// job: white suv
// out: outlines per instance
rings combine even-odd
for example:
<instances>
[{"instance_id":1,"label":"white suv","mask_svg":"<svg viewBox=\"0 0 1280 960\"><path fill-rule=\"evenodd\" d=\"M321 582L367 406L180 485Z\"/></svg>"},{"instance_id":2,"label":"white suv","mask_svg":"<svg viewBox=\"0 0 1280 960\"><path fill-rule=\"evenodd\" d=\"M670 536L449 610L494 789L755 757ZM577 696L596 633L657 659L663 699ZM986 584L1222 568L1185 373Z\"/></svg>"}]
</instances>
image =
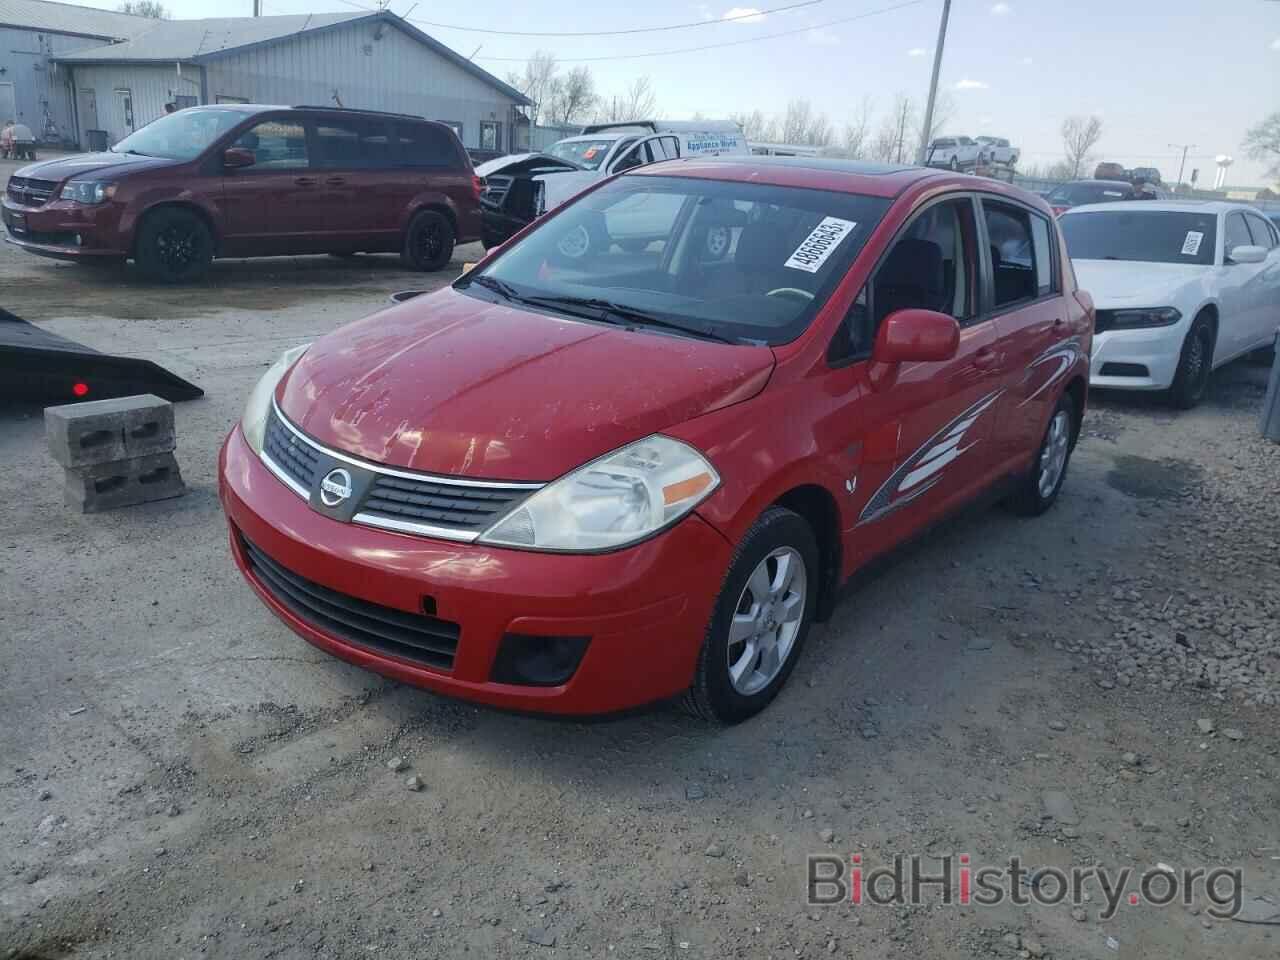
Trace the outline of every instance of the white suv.
<instances>
[{"instance_id":1,"label":"white suv","mask_svg":"<svg viewBox=\"0 0 1280 960\"><path fill-rule=\"evenodd\" d=\"M982 144L972 138L966 136L938 137L930 143L926 161L926 166L946 167L954 171L971 168L985 162L988 153Z\"/></svg>"}]
</instances>

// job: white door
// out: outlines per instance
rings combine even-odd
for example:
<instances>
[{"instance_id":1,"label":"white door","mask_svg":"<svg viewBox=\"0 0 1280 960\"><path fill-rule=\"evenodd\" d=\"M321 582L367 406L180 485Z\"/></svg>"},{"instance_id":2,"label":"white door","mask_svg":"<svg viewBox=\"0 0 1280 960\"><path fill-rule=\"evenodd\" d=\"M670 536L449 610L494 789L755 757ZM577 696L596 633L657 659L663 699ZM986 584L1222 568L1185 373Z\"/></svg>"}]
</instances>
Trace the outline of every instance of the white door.
<instances>
[{"instance_id":1,"label":"white door","mask_svg":"<svg viewBox=\"0 0 1280 960\"><path fill-rule=\"evenodd\" d=\"M0 82L0 127L10 120L18 120L17 114L15 86L13 82Z\"/></svg>"},{"instance_id":2,"label":"white door","mask_svg":"<svg viewBox=\"0 0 1280 960\"><path fill-rule=\"evenodd\" d=\"M134 132L134 114L131 90L123 88L114 89L114 112L110 131L112 143L118 142Z\"/></svg>"},{"instance_id":3,"label":"white door","mask_svg":"<svg viewBox=\"0 0 1280 960\"><path fill-rule=\"evenodd\" d=\"M1256 309L1255 302L1256 280L1261 264L1232 263L1231 252L1235 246L1252 245L1252 239L1242 213L1236 210L1226 214L1223 219L1223 265L1220 269L1220 312L1218 340L1215 352L1215 362L1235 356L1250 348L1255 339Z\"/></svg>"}]
</instances>

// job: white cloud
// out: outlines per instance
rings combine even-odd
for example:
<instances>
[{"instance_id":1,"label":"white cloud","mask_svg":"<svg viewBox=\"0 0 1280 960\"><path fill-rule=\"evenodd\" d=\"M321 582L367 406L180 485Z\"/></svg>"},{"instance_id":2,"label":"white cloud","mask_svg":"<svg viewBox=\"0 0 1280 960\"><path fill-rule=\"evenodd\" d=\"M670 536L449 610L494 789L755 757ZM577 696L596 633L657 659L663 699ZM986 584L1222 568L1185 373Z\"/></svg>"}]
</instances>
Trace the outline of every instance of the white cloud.
<instances>
[{"instance_id":1,"label":"white cloud","mask_svg":"<svg viewBox=\"0 0 1280 960\"><path fill-rule=\"evenodd\" d=\"M703 21L712 21L716 19L709 6L705 3L696 3L694 9Z\"/></svg>"},{"instance_id":2,"label":"white cloud","mask_svg":"<svg viewBox=\"0 0 1280 960\"><path fill-rule=\"evenodd\" d=\"M811 29L807 31L806 38L810 44L818 46L835 46L840 44L840 39L836 34L820 29Z\"/></svg>"},{"instance_id":3,"label":"white cloud","mask_svg":"<svg viewBox=\"0 0 1280 960\"><path fill-rule=\"evenodd\" d=\"M1022 58L1020 62L1024 65L1030 65L1034 62L1032 57L1028 56Z\"/></svg>"},{"instance_id":4,"label":"white cloud","mask_svg":"<svg viewBox=\"0 0 1280 960\"><path fill-rule=\"evenodd\" d=\"M757 23L762 21L766 18L761 12L759 8L751 7L732 7L723 14L721 19L726 20L731 20L737 23Z\"/></svg>"},{"instance_id":5,"label":"white cloud","mask_svg":"<svg viewBox=\"0 0 1280 960\"><path fill-rule=\"evenodd\" d=\"M1002 2L997 2L990 8L990 12L994 15L1001 16L1007 15L1012 11L1012 7L1008 3Z\"/></svg>"},{"instance_id":6,"label":"white cloud","mask_svg":"<svg viewBox=\"0 0 1280 960\"><path fill-rule=\"evenodd\" d=\"M927 53L927 49L920 47L913 47L906 52L909 57L924 57Z\"/></svg>"},{"instance_id":7,"label":"white cloud","mask_svg":"<svg viewBox=\"0 0 1280 960\"><path fill-rule=\"evenodd\" d=\"M989 88L989 84L979 80L975 80L967 78L963 78L955 84L955 90L983 90Z\"/></svg>"},{"instance_id":8,"label":"white cloud","mask_svg":"<svg viewBox=\"0 0 1280 960\"><path fill-rule=\"evenodd\" d=\"M1277 37L1270 45L1271 49L1275 50L1280 51L1280 37Z\"/></svg>"}]
</instances>

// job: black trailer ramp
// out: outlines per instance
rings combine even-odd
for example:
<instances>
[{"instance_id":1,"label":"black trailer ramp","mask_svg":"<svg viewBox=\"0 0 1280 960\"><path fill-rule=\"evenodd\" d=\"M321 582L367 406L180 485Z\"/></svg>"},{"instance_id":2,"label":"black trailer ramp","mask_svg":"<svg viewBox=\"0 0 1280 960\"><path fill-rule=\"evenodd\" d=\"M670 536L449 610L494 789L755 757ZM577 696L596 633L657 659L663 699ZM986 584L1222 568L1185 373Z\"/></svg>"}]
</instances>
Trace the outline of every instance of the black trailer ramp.
<instances>
[{"instance_id":1,"label":"black trailer ramp","mask_svg":"<svg viewBox=\"0 0 1280 960\"><path fill-rule=\"evenodd\" d=\"M38 401L70 403L79 400L95 400L151 393L173 402L195 399L205 395L202 389L151 361L103 353L34 325L0 307L0 397Z\"/></svg>"}]
</instances>

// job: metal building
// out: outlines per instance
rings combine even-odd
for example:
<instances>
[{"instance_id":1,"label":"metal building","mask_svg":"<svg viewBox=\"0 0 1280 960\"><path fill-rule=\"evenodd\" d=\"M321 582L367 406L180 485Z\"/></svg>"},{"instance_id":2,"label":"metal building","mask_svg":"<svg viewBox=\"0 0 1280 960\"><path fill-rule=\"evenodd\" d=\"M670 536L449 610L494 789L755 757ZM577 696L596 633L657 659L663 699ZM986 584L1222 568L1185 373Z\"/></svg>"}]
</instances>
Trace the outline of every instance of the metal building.
<instances>
[{"instance_id":1,"label":"metal building","mask_svg":"<svg viewBox=\"0 0 1280 960\"><path fill-rule=\"evenodd\" d=\"M74 107L66 73L59 69L55 59L59 55L129 37L153 26L155 21L141 17L41 0L0 0L0 126L8 119L19 120L31 128L43 142L74 145L78 139L73 121Z\"/></svg>"},{"instance_id":2,"label":"metal building","mask_svg":"<svg viewBox=\"0 0 1280 960\"><path fill-rule=\"evenodd\" d=\"M72 49L62 42L45 56L52 89L45 99L69 104L68 138L87 148L91 140L85 131L102 130L111 144L162 115L167 102L181 107L222 102L331 105L417 114L452 125L468 148L503 153L528 140L528 123L521 108L530 102L521 93L393 13L382 11L194 20L145 20L144 26L110 42L84 38ZM13 5L101 13L37 0L0 0L0 12Z\"/></svg>"}]
</instances>

